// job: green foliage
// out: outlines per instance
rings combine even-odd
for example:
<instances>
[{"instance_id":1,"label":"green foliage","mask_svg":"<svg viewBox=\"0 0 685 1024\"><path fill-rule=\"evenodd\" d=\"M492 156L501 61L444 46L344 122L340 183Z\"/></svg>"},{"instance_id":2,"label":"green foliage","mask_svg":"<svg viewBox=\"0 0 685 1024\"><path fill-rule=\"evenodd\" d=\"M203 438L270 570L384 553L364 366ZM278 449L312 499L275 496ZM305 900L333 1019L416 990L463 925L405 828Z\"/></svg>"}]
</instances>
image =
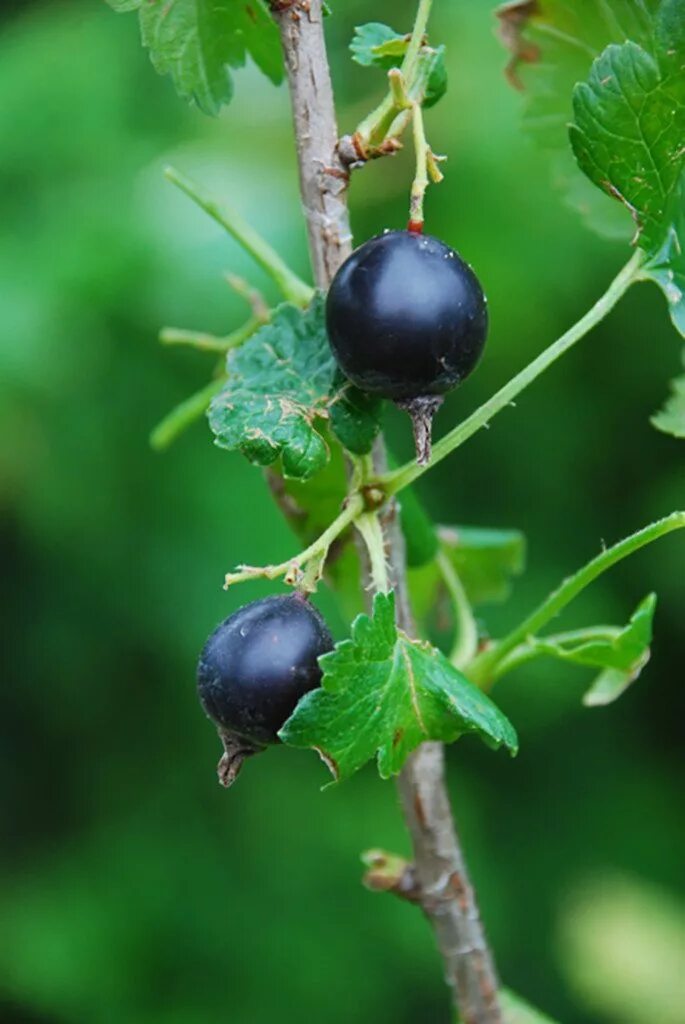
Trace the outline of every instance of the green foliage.
<instances>
[{"instance_id":1,"label":"green foliage","mask_svg":"<svg viewBox=\"0 0 685 1024\"><path fill-rule=\"evenodd\" d=\"M409 753L425 740L453 741L465 733L476 732L489 746L505 745L514 754L519 746L513 726L494 704L439 653L427 644L411 640L395 624L394 594L376 594L372 618L361 614L352 625L352 638L339 643L334 651L319 660L324 673L322 688L305 696L281 731L281 738L290 745L316 748L337 780L346 779L377 754L379 773L384 779L399 772Z\"/></svg>"},{"instance_id":2,"label":"green foliage","mask_svg":"<svg viewBox=\"0 0 685 1024\"><path fill-rule=\"evenodd\" d=\"M512 578L524 572L526 555L526 543L524 535L518 531L467 527L441 528L439 535L442 547L450 559L472 605L476 606L506 600L510 594Z\"/></svg>"},{"instance_id":3,"label":"green foliage","mask_svg":"<svg viewBox=\"0 0 685 1024\"><path fill-rule=\"evenodd\" d=\"M280 457L284 476L306 480L323 468L330 458L330 451L315 423L330 417L331 426L349 450L359 454L368 453L379 427L378 417L380 402L363 397L347 382L341 381L326 337L323 299L318 295L306 312L286 303L277 309L271 322L255 333L241 348L229 352L227 359L228 382L210 406L209 420L218 445L231 450L239 450L251 461L263 466L273 465Z\"/></svg>"},{"instance_id":4,"label":"green foliage","mask_svg":"<svg viewBox=\"0 0 685 1024\"><path fill-rule=\"evenodd\" d=\"M569 203L580 212L588 227L606 236L628 238L630 230L616 205L609 202L578 176L568 149L568 125L572 115L572 96L575 85L587 79L592 62L611 43L621 44L630 39L648 49L653 38L653 17L660 0L582 0L571 5L563 0L539 0L534 4L521 0L502 5L498 12L502 27L502 38L513 54L507 73L512 83L525 90L524 127L551 155L556 183L561 187Z\"/></svg>"},{"instance_id":5,"label":"green foliage","mask_svg":"<svg viewBox=\"0 0 685 1024\"><path fill-rule=\"evenodd\" d=\"M685 274L683 270L685 188L683 182L685 168L685 52L657 50L655 57L630 40L621 46L610 45L593 64L588 82L577 85L574 91L574 123L570 129L573 148L580 167L596 185L621 201L634 219L637 229L637 242L657 268L654 278L662 287L669 303L674 324L685 336ZM685 19L685 3L681 3L682 14Z\"/></svg>"},{"instance_id":6,"label":"green foliage","mask_svg":"<svg viewBox=\"0 0 685 1024\"><path fill-rule=\"evenodd\" d=\"M409 44L410 36L400 34L385 24L375 22L357 26L350 47L353 59L358 64L365 67L377 67L386 70L401 66ZM429 108L434 106L446 92L448 84L444 44L434 49L424 43L419 52L418 63L416 74L417 82L416 93L421 96L422 107Z\"/></svg>"},{"instance_id":7,"label":"green foliage","mask_svg":"<svg viewBox=\"0 0 685 1024\"><path fill-rule=\"evenodd\" d=\"M356 27L354 35L350 45L353 60L360 65L366 67L376 66L381 68L388 69L398 66L406 51L409 39L406 35L401 35L385 24L373 22Z\"/></svg>"},{"instance_id":8,"label":"green foliage","mask_svg":"<svg viewBox=\"0 0 685 1024\"><path fill-rule=\"evenodd\" d=\"M621 629L596 629L554 638L542 638L531 641L529 645L532 654L550 657L582 666L600 668L601 672L585 695L584 702L587 706L603 706L616 700L639 675L649 659L653 619L657 597L652 593L642 601L625 627Z\"/></svg>"},{"instance_id":9,"label":"green foliage","mask_svg":"<svg viewBox=\"0 0 685 1024\"><path fill-rule=\"evenodd\" d=\"M276 26L261 0L254 0L249 4L236 0L167 0L163 3L144 0L107 0L117 12L138 10L143 45L149 50L153 65L160 74L169 74L181 98L191 99L207 114L216 115L222 106L232 100L233 84L229 68L243 67L248 53L260 69L277 85L282 79L283 72L280 42Z\"/></svg>"},{"instance_id":10,"label":"green foliage","mask_svg":"<svg viewBox=\"0 0 685 1024\"><path fill-rule=\"evenodd\" d=\"M685 438L685 376L680 376L671 382L672 393L661 410L652 417L651 421L654 426L663 432L679 438Z\"/></svg>"}]
</instances>

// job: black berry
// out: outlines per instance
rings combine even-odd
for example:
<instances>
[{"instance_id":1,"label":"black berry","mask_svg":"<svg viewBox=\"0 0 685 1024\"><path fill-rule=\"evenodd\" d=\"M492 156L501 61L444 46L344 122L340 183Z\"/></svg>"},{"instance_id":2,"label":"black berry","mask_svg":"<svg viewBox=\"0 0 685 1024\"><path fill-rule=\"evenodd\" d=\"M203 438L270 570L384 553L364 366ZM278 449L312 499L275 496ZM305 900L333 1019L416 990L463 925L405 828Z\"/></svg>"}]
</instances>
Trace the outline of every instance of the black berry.
<instances>
[{"instance_id":1,"label":"black berry","mask_svg":"<svg viewBox=\"0 0 685 1024\"><path fill-rule=\"evenodd\" d=\"M361 389L394 400L413 415L420 461L427 461L429 453L430 422L444 394L463 381L474 369L483 350L488 327L487 303L476 275L455 251L436 238L406 231L392 231L366 242L352 254L335 275L327 300L327 326L330 343L338 364L349 379Z\"/></svg>"},{"instance_id":2,"label":"black berry","mask_svg":"<svg viewBox=\"0 0 685 1024\"><path fill-rule=\"evenodd\" d=\"M218 626L208 639L200 656L197 675L199 696L204 710L217 726L226 751L219 765L219 779L228 786L234 781L244 759L269 744L278 743L278 731L291 714L302 695L320 685L321 673L317 658L333 648L332 638L320 613L299 594L268 597L244 606Z\"/></svg>"}]
</instances>

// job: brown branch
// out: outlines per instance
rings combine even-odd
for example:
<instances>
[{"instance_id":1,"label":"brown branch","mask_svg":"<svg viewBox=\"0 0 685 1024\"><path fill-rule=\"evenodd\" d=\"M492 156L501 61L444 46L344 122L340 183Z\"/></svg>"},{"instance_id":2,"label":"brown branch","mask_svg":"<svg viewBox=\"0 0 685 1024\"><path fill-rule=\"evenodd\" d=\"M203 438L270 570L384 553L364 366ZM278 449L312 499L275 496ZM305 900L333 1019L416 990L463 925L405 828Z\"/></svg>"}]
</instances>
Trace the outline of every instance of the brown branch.
<instances>
[{"instance_id":1,"label":"brown branch","mask_svg":"<svg viewBox=\"0 0 685 1024\"><path fill-rule=\"evenodd\" d=\"M463 1024L502 1024L495 971L453 820L445 784L443 747L437 743L426 743L410 757L399 779L399 790L406 822L412 838L419 903L433 925L449 983ZM280 28L291 94L303 204L307 222L312 263L317 286L327 288L337 268L351 250L351 240L346 199L348 173L338 154L335 111L323 30L321 0L272 0L271 6ZM406 579L405 546L394 501L382 511L392 578L396 593L399 625L411 635L414 631ZM382 440L375 446L374 459L378 473L384 471L385 451Z\"/></svg>"}]
</instances>

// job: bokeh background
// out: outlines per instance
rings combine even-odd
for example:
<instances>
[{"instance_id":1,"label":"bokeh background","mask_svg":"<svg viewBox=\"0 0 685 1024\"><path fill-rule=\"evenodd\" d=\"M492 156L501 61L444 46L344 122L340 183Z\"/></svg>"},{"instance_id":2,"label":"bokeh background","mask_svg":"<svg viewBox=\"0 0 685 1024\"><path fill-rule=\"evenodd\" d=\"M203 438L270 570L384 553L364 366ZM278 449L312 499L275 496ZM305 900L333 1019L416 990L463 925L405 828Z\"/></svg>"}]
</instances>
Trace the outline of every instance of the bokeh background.
<instances>
[{"instance_id":1,"label":"bokeh background","mask_svg":"<svg viewBox=\"0 0 685 1024\"><path fill-rule=\"evenodd\" d=\"M278 749L252 762L230 795L215 785L216 737L195 703L196 653L213 624L262 589L223 593L222 574L236 563L281 560L296 547L267 496L260 472L215 446L200 422L163 455L150 451L147 434L162 414L209 378L211 356L159 348L155 336L163 323L224 333L242 321L241 304L221 279L225 269L245 275L275 300L271 286L228 238L161 177L170 161L237 206L303 274L308 273L286 96L249 69L237 76L236 102L216 121L186 107L151 69L132 15L117 17L102 2L4 3L0 17L0 525L7 663L0 695L0 1021L84 1024L266 1024L273 1020L413 1024L448 1019L447 1001L430 933L417 910L361 888L359 853L370 846L408 851L393 788L368 771L323 795L324 770L313 754ZM614 707L592 711L581 708L584 672L551 664L521 671L502 686L498 699L520 729L521 753L514 762L467 739L449 751L450 789L501 974L511 986L566 1024L683 1024L680 954L684 947L682 786L685 541L675 534L598 581L566 619L569 626L605 619L624 622L644 593L659 591L655 654L639 683ZM684 504L683 448L647 424L679 367L680 347L656 290L642 285L589 339L420 486L427 506L440 521L518 527L529 537L529 570L506 607L485 610L491 630L513 622L556 581L614 539ZM449 44L450 95L428 116L431 140L450 157L447 180L428 199L429 228L463 251L488 286L494 329L479 372L439 416L438 431L475 406L587 309L626 258L622 246L590 235L552 187L547 162L520 131L521 98L505 85L490 3L437 4L433 35ZM408 28L414 5L346 0L327 23L342 124L348 130L383 91L381 78L348 62L346 47L354 25L371 17ZM367 167L351 189L356 237L404 222L410 166L404 157ZM405 419L389 414L389 433L400 456L410 450ZM325 593L320 600L341 636L345 628Z\"/></svg>"}]
</instances>

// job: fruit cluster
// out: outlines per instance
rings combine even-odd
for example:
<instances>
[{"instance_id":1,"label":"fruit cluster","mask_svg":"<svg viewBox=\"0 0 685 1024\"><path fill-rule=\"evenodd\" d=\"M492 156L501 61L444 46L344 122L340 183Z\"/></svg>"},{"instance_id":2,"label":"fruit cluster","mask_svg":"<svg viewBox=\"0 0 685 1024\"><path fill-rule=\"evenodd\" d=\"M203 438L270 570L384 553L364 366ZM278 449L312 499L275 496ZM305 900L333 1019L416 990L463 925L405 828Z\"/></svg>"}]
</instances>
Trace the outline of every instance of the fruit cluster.
<instances>
[{"instance_id":1,"label":"fruit cluster","mask_svg":"<svg viewBox=\"0 0 685 1024\"><path fill-rule=\"evenodd\" d=\"M429 461L432 418L447 392L462 382L474 369L482 353L488 326L486 299L474 273L455 251L436 238L406 231L390 231L365 243L342 265L332 283L327 300L327 329L332 350L343 373L360 389L392 400L411 413L419 462ZM321 684L320 656L333 648L333 641L322 617L303 595L297 593L251 602L220 624L205 643L198 665L198 691L204 710L217 727L225 752L219 764L219 781L229 786L235 779L245 758L278 741L278 733L303 695Z\"/></svg>"}]
</instances>

